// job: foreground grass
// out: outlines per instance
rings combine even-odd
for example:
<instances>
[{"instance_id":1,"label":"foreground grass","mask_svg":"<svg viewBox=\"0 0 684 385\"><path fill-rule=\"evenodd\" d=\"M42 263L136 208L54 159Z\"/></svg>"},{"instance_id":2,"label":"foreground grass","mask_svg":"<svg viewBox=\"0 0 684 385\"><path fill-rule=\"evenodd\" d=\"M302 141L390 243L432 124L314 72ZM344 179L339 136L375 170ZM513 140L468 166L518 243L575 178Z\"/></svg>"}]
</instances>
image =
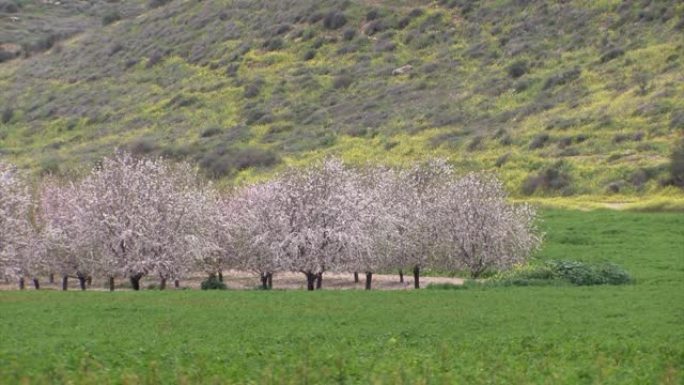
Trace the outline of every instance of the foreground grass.
<instances>
[{"instance_id":1,"label":"foreground grass","mask_svg":"<svg viewBox=\"0 0 684 385\"><path fill-rule=\"evenodd\" d=\"M200 292L196 291L164 292L0 292L0 384L30 383L115 384L194 383L324 384L419 383L506 384L510 383L589 384L679 384L684 378L684 296L683 273L684 218L681 214L547 211L543 225L549 238L540 258L607 260L623 265L635 275L636 285L589 287L520 287L440 291L362 292L358 291L286 292Z\"/></svg>"}]
</instances>

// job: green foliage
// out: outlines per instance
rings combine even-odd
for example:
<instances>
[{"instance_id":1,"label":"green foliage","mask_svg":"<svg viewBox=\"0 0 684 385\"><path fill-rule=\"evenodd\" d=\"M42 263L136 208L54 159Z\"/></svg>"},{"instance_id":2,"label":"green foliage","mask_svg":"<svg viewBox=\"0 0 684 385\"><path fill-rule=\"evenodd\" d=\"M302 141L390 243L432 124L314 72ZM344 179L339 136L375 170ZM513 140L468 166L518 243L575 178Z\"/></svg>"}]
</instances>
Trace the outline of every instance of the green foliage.
<instances>
[{"instance_id":1,"label":"green foliage","mask_svg":"<svg viewBox=\"0 0 684 385\"><path fill-rule=\"evenodd\" d=\"M218 277L217 276L212 274L208 278L201 282L201 290L227 290L227 287L224 282L220 281Z\"/></svg>"},{"instance_id":2,"label":"green foliage","mask_svg":"<svg viewBox=\"0 0 684 385\"><path fill-rule=\"evenodd\" d=\"M672 180L673 184L679 187L684 188L684 140L680 140L675 147L672 152L670 158L670 173Z\"/></svg>"},{"instance_id":3,"label":"green foliage","mask_svg":"<svg viewBox=\"0 0 684 385\"><path fill-rule=\"evenodd\" d=\"M121 16L119 12L115 10L105 13L102 17L102 24L104 25L108 25L115 22L120 20Z\"/></svg>"},{"instance_id":4,"label":"green foliage","mask_svg":"<svg viewBox=\"0 0 684 385\"><path fill-rule=\"evenodd\" d=\"M506 384L531 382L561 384L595 383L608 384L681 383L684 331L680 326L683 300L681 247L684 216L673 213L628 213L609 211L545 211L543 226L548 238L540 255L555 261L577 256L589 264L607 259L628 269L639 283L635 285L578 287L561 285L480 288L470 283L467 290L441 285L442 290L365 291L361 290L283 291L118 291L114 292L0 291L0 384L193 383L369 384L430 383Z\"/></svg>"},{"instance_id":5,"label":"green foliage","mask_svg":"<svg viewBox=\"0 0 684 385\"><path fill-rule=\"evenodd\" d=\"M428 156L446 156L464 172L495 166L510 191L521 192L527 177L562 159L572 176L572 188L529 188L546 196L578 194L606 195L609 185L623 180L618 193L635 196L672 194L662 181L670 175L662 165L682 126L683 92L678 81L682 68L679 4L676 0L630 6L617 2L567 2L551 7L544 2L510 1L343 2L331 0L297 0L283 3L261 0L240 2L240 6L228 7L224 0L187 1L147 0L114 1L98 0L86 2L21 2L21 23L0 23L0 37L7 60L51 48L50 54L0 67L0 106L12 106L15 115L2 131L0 145L13 162L39 173L43 149L57 142L66 172L143 138L155 138L157 146L151 153L172 153L186 159L200 161L217 147L248 148L268 143L266 150L288 163L303 164L331 153L360 162L383 162L396 165ZM231 127L246 125L250 139L232 141L221 134L203 136L206 127ZM273 171L268 165L256 171L247 169L216 173L225 179L252 179ZM630 183L630 174L638 169L657 170L641 184ZM122 20L103 29L102 21L115 12ZM271 126L294 127L288 134L271 134ZM513 154L506 162L495 162L504 152ZM82 32L79 38L62 44L61 40ZM547 131L549 140L532 144ZM76 122L71 129L65 129L66 122ZM394 72L410 64L410 70Z\"/></svg>"},{"instance_id":6,"label":"green foliage","mask_svg":"<svg viewBox=\"0 0 684 385\"><path fill-rule=\"evenodd\" d=\"M532 281L541 281L537 284L550 284L557 280L566 281L574 285L581 286L610 284L608 285L620 285L634 282L629 273L622 268L612 263L592 264L578 261L566 260L548 260L541 264L523 267L518 268L508 272L504 272L497 276L494 280L501 284L508 284L516 286L526 286L536 283Z\"/></svg>"}]
</instances>

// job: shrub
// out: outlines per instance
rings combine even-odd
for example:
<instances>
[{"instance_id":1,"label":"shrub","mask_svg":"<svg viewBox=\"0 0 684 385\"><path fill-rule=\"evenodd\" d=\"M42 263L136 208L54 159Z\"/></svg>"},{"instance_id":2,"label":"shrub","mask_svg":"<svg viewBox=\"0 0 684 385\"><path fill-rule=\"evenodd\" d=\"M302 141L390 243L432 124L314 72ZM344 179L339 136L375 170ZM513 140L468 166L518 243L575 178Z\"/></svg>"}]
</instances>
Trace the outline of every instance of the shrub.
<instances>
[{"instance_id":1,"label":"shrub","mask_svg":"<svg viewBox=\"0 0 684 385\"><path fill-rule=\"evenodd\" d=\"M312 49L306 51L303 57L303 60L308 61L313 59L316 55L316 50Z\"/></svg>"},{"instance_id":2,"label":"shrub","mask_svg":"<svg viewBox=\"0 0 684 385\"><path fill-rule=\"evenodd\" d=\"M524 286L557 284L566 282L578 286L601 285L607 284L612 285L620 285L632 283L633 279L628 272L619 266L611 263L596 264L567 260L550 260L540 264L521 266L517 267L512 270L498 273L486 286Z\"/></svg>"},{"instance_id":3,"label":"shrub","mask_svg":"<svg viewBox=\"0 0 684 385\"><path fill-rule=\"evenodd\" d=\"M148 68L150 68L154 66L160 62L164 57L164 53L158 50L154 50L151 54L148 59L146 66Z\"/></svg>"},{"instance_id":4,"label":"shrub","mask_svg":"<svg viewBox=\"0 0 684 385\"><path fill-rule=\"evenodd\" d=\"M279 50L283 48L285 44L283 39L279 37L275 37L265 41L262 46L265 50L270 51L274 51Z\"/></svg>"},{"instance_id":5,"label":"shrub","mask_svg":"<svg viewBox=\"0 0 684 385\"><path fill-rule=\"evenodd\" d=\"M218 277L217 276L212 274L208 278L201 282L201 290L227 290L227 287L224 282L220 281Z\"/></svg>"},{"instance_id":6,"label":"shrub","mask_svg":"<svg viewBox=\"0 0 684 385\"><path fill-rule=\"evenodd\" d=\"M348 28L344 30L342 35L344 40L349 41L351 41L356 35L356 30L352 28Z\"/></svg>"},{"instance_id":7,"label":"shrub","mask_svg":"<svg viewBox=\"0 0 684 385\"><path fill-rule=\"evenodd\" d=\"M201 132L200 136L203 138L206 138L214 136L220 134L223 130L219 127L209 127Z\"/></svg>"},{"instance_id":8,"label":"shrub","mask_svg":"<svg viewBox=\"0 0 684 385\"><path fill-rule=\"evenodd\" d=\"M601 55L600 61L601 63L605 63L624 55L624 50L620 48L612 48Z\"/></svg>"},{"instance_id":9,"label":"shrub","mask_svg":"<svg viewBox=\"0 0 684 385\"><path fill-rule=\"evenodd\" d=\"M14 114L14 110L10 107L5 107L0 118L0 121L4 124L10 122Z\"/></svg>"},{"instance_id":10,"label":"shrub","mask_svg":"<svg viewBox=\"0 0 684 385\"><path fill-rule=\"evenodd\" d=\"M550 192L560 192L564 195L569 195L571 192L571 177L564 169L564 163L562 160L547 168L542 170L536 174L527 177L522 186L522 192L527 195L530 195L540 190Z\"/></svg>"},{"instance_id":11,"label":"shrub","mask_svg":"<svg viewBox=\"0 0 684 385\"><path fill-rule=\"evenodd\" d=\"M16 56L16 54L0 49L0 63L14 59Z\"/></svg>"},{"instance_id":12,"label":"shrub","mask_svg":"<svg viewBox=\"0 0 684 385\"><path fill-rule=\"evenodd\" d=\"M167 4L171 2L171 0L150 0L148 3L148 8L156 8Z\"/></svg>"},{"instance_id":13,"label":"shrub","mask_svg":"<svg viewBox=\"0 0 684 385\"><path fill-rule=\"evenodd\" d=\"M495 162L495 167L500 168L508 161L511 155L510 153L506 153L497 158Z\"/></svg>"},{"instance_id":14,"label":"shrub","mask_svg":"<svg viewBox=\"0 0 684 385\"><path fill-rule=\"evenodd\" d=\"M130 143L129 148L132 155L137 156L146 155L151 153L158 149L158 146L155 140L151 138L139 138Z\"/></svg>"},{"instance_id":15,"label":"shrub","mask_svg":"<svg viewBox=\"0 0 684 385\"><path fill-rule=\"evenodd\" d=\"M510 77L514 78L518 78L524 75L528 71L527 64L525 61L517 61L513 63L507 68L507 71Z\"/></svg>"},{"instance_id":16,"label":"shrub","mask_svg":"<svg viewBox=\"0 0 684 385\"><path fill-rule=\"evenodd\" d=\"M633 279L625 270L618 266L610 263L598 265L593 265L576 261L553 260L546 263L548 267L552 271L554 278L562 279L566 280L575 285L580 286L610 284L615 285L631 283Z\"/></svg>"},{"instance_id":17,"label":"shrub","mask_svg":"<svg viewBox=\"0 0 684 385\"><path fill-rule=\"evenodd\" d=\"M200 165L212 178L218 178L231 176L236 172L252 167L268 167L274 165L280 161L279 157L271 151L253 147L241 148L228 148L220 146L204 156L200 161Z\"/></svg>"},{"instance_id":18,"label":"shrub","mask_svg":"<svg viewBox=\"0 0 684 385\"><path fill-rule=\"evenodd\" d=\"M377 9L373 9L369 11L368 11L365 18L367 19L365 20L371 21L377 19L380 15L380 11Z\"/></svg>"},{"instance_id":19,"label":"shrub","mask_svg":"<svg viewBox=\"0 0 684 385\"><path fill-rule=\"evenodd\" d=\"M347 19L343 12L336 11L332 11L327 13L323 19L323 24L325 28L332 30L339 29L347 23Z\"/></svg>"},{"instance_id":20,"label":"shrub","mask_svg":"<svg viewBox=\"0 0 684 385\"><path fill-rule=\"evenodd\" d=\"M120 20L121 16L119 12L115 10L113 10L105 13L102 17L102 25L106 26Z\"/></svg>"},{"instance_id":21,"label":"shrub","mask_svg":"<svg viewBox=\"0 0 684 385\"><path fill-rule=\"evenodd\" d=\"M553 88L557 86L566 84L574 80L578 79L581 74L581 70L579 68L575 68L558 74L555 74L548 78L547 79L544 84L543 89L548 89Z\"/></svg>"},{"instance_id":22,"label":"shrub","mask_svg":"<svg viewBox=\"0 0 684 385\"><path fill-rule=\"evenodd\" d=\"M529 145L529 149L532 150L544 147L549 140L550 138L548 134L542 133L537 135L536 135L530 143Z\"/></svg>"},{"instance_id":23,"label":"shrub","mask_svg":"<svg viewBox=\"0 0 684 385\"><path fill-rule=\"evenodd\" d=\"M18 4L13 1L6 1L2 0L4 1L0 1L0 12L7 13L15 13L19 12L20 8L19 8Z\"/></svg>"},{"instance_id":24,"label":"shrub","mask_svg":"<svg viewBox=\"0 0 684 385\"><path fill-rule=\"evenodd\" d=\"M684 111L680 111L682 112L673 113L669 126L673 129L679 129L684 130Z\"/></svg>"},{"instance_id":25,"label":"shrub","mask_svg":"<svg viewBox=\"0 0 684 385\"><path fill-rule=\"evenodd\" d=\"M670 157L670 172L673 185L684 188L684 140L680 140L673 150Z\"/></svg>"},{"instance_id":26,"label":"shrub","mask_svg":"<svg viewBox=\"0 0 684 385\"><path fill-rule=\"evenodd\" d=\"M350 76L345 74L341 74L341 75L336 76L333 82L333 88L336 89L344 89L349 87L353 82L353 78Z\"/></svg>"},{"instance_id":27,"label":"shrub","mask_svg":"<svg viewBox=\"0 0 684 385\"><path fill-rule=\"evenodd\" d=\"M264 82L260 79L257 79L251 83L244 88L244 92L243 94L245 98L253 98L259 95L261 91L262 86Z\"/></svg>"}]
</instances>

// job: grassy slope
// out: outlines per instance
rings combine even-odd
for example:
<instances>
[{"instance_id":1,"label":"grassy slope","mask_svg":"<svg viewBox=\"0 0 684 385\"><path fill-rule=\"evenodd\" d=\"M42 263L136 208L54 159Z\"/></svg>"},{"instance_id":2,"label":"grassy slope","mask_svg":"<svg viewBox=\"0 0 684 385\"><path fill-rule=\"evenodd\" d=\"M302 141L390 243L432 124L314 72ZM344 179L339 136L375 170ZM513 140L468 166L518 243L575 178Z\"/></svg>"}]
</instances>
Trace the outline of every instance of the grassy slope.
<instances>
[{"instance_id":1,"label":"grassy slope","mask_svg":"<svg viewBox=\"0 0 684 385\"><path fill-rule=\"evenodd\" d=\"M113 293L0 292L0 382L10 385L29 378L31 383L99 384L104 383L242 383L279 384L328 383L365 384L369 383L560 384L678 384L684 379L683 274L684 216L676 214L548 211L543 222L549 238L540 257L613 261L627 267L637 279L637 284L619 287L516 287L446 291L366 292L359 291L285 292L119 292Z\"/></svg>"},{"instance_id":2,"label":"grassy slope","mask_svg":"<svg viewBox=\"0 0 684 385\"><path fill-rule=\"evenodd\" d=\"M501 173L511 190L518 194L525 179L553 165L571 179L567 185L537 195L604 194L609 185L630 196L662 194L681 200L681 192L659 188L659 180L666 177L667 155L684 128L684 87L681 55L684 5L678 2L571 1L563 4L493 0L477 3L453 1L331 1L293 0L276 2L211 0L205 1L176 1L138 16L84 34L43 55L0 65L0 104L12 113L0 130L0 149L12 160L36 170L65 171L84 161L92 162L119 145L139 153L158 154L197 161L212 175L237 180L253 179L284 163L299 164L332 152L355 162L378 161L395 164L432 155L448 156L461 169L493 169ZM338 29L325 28L325 15L332 11L342 12L348 21ZM414 67L408 75L392 76L392 70L408 63ZM525 73L512 74L515 64Z\"/></svg>"}]
</instances>

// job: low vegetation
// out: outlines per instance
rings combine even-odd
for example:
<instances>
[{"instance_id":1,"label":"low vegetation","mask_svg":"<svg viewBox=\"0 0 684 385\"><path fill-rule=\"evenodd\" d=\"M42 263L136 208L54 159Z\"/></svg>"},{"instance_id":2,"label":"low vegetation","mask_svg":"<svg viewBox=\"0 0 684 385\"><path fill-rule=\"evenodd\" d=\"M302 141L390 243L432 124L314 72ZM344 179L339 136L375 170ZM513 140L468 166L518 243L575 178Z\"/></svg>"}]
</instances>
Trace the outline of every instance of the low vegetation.
<instances>
[{"instance_id":1,"label":"low vegetation","mask_svg":"<svg viewBox=\"0 0 684 385\"><path fill-rule=\"evenodd\" d=\"M38 173L84 171L116 147L127 148L145 138L155 142L145 150L200 164L205 174L229 184L259 179L292 164L304 164L332 153L354 163L376 162L397 165L432 156L445 156L461 171L496 169L511 194L523 196L681 196L681 189L670 183L669 155L683 128L681 30L684 9L678 1L579 2L459 1L331 1L308 0L231 2L226 0L184 1L143 1L41 2L2 0L8 16L21 18L0 28L4 62L0 66L0 104L6 112L0 130L0 151L13 162ZM48 52L24 58L24 45ZM236 165L235 154L255 157L254 161ZM227 130L215 135L202 135L211 126ZM244 135L231 136L229 127L244 127ZM562 160L560 175L548 174ZM32 23L50 26L38 34ZM63 40L79 30L78 38ZM636 179L631 175L645 169Z\"/></svg>"},{"instance_id":2,"label":"low vegetation","mask_svg":"<svg viewBox=\"0 0 684 385\"><path fill-rule=\"evenodd\" d=\"M362 384L433 383L505 384L526 382L564 384L590 383L613 384L679 384L683 378L684 332L680 326L683 298L681 253L683 216L673 213L637 213L606 211L545 211L542 224L548 240L538 255L539 260L577 260L591 265L612 262L630 271L636 285L486 287L455 291L433 290L386 291L223 291L211 292L189 291L104 292L0 291L0 382L4 384L201 383L327 384L332 383Z\"/></svg>"}]
</instances>

